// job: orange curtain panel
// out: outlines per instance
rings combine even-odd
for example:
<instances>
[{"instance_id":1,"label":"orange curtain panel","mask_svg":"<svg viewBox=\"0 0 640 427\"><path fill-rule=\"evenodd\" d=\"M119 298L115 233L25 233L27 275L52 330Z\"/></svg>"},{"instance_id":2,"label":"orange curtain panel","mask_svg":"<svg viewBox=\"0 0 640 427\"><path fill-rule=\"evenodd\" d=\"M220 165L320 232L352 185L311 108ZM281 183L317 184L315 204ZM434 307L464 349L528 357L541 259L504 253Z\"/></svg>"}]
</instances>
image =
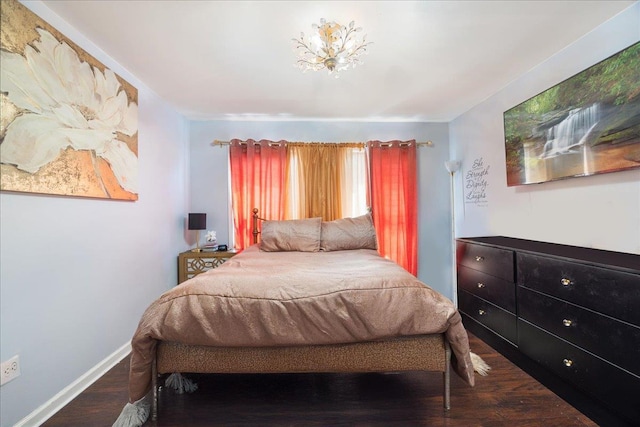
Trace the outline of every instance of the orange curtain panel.
<instances>
[{"instance_id":1,"label":"orange curtain panel","mask_svg":"<svg viewBox=\"0 0 640 427\"><path fill-rule=\"evenodd\" d=\"M417 245L418 241L417 214L417 168L416 145L415 139L410 141L371 141L367 144L369 149L370 171L371 205L374 222L378 237L379 252L384 256L396 262L412 274L417 275Z\"/></svg>"},{"instance_id":2,"label":"orange curtain panel","mask_svg":"<svg viewBox=\"0 0 640 427\"><path fill-rule=\"evenodd\" d=\"M260 217L272 220L279 220L284 219L284 192L286 160L286 142L282 141L278 142L263 140L258 141L252 140L242 141L235 139L230 142L229 155L231 178L232 207L235 239L235 249L241 250L253 244L252 227L252 208L258 208Z\"/></svg>"}]
</instances>

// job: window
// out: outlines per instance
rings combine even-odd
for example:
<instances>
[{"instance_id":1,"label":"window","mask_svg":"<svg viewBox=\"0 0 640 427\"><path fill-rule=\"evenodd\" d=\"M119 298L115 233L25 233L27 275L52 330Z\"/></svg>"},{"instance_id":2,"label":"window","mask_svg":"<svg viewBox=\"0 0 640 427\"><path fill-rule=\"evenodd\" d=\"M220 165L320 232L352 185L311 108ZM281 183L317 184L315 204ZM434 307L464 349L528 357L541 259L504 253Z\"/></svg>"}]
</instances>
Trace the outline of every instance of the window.
<instances>
[{"instance_id":1,"label":"window","mask_svg":"<svg viewBox=\"0 0 640 427\"><path fill-rule=\"evenodd\" d=\"M230 166L235 247L240 250L253 243L250 212L257 207L262 218L274 220L321 217L326 220L364 215L371 205L381 255L393 260L413 274L417 274L417 190L416 141L401 141L358 143L300 143L244 140L232 140L230 146Z\"/></svg>"}]
</instances>

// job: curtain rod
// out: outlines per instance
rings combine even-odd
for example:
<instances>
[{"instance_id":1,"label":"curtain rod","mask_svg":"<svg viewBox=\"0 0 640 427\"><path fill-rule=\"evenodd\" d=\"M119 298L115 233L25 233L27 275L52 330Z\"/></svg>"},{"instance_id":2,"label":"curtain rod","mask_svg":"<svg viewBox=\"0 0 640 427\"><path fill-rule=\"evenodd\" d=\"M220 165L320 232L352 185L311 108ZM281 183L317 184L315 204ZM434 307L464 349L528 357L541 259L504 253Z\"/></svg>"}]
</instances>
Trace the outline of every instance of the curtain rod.
<instances>
[{"instance_id":1,"label":"curtain rod","mask_svg":"<svg viewBox=\"0 0 640 427\"><path fill-rule=\"evenodd\" d=\"M221 147L226 145L230 145L230 141L213 140L212 145L216 146L216 145ZM427 141L425 142L418 142L415 144L419 147L424 146L430 147L433 147L434 143L431 141Z\"/></svg>"}]
</instances>

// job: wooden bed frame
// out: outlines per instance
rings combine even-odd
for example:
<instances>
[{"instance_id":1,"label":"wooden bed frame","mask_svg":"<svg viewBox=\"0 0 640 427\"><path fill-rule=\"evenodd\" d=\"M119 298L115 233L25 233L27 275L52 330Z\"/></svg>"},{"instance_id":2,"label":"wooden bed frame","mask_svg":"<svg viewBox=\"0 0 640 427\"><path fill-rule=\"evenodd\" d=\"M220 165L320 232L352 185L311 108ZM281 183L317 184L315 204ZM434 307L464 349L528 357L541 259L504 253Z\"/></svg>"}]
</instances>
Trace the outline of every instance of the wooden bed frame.
<instances>
[{"instance_id":1,"label":"wooden bed frame","mask_svg":"<svg viewBox=\"0 0 640 427\"><path fill-rule=\"evenodd\" d=\"M275 347L221 347L186 345L174 342L158 341L152 376L153 398L151 412L152 420L157 419L158 409L158 375L176 373L310 373L428 371L443 373L443 405L445 410L450 410L450 369L451 349L443 333L395 338L387 340L330 345L289 346ZM257 244L259 218L257 209L253 209L253 241Z\"/></svg>"}]
</instances>

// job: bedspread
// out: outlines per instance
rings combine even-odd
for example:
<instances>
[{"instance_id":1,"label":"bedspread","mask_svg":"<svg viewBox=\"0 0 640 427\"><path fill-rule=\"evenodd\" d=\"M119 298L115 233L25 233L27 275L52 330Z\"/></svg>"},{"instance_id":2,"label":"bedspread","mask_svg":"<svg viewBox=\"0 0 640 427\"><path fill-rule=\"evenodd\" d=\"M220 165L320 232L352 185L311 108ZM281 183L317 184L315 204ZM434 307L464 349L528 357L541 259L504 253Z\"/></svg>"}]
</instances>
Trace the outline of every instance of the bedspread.
<instances>
[{"instance_id":1,"label":"bedspread","mask_svg":"<svg viewBox=\"0 0 640 427\"><path fill-rule=\"evenodd\" d=\"M267 346L335 344L377 340L409 335L444 333L453 350L455 371L471 386L475 383L467 336L459 314L451 301L393 262L382 257L374 250L364 249L328 252L263 252L254 244L219 267L198 275L163 294L146 309L133 337L129 386L130 402L140 400L151 389L151 372L157 341L170 341L193 345L225 346L229 347L248 346L254 347Z\"/></svg>"}]
</instances>

